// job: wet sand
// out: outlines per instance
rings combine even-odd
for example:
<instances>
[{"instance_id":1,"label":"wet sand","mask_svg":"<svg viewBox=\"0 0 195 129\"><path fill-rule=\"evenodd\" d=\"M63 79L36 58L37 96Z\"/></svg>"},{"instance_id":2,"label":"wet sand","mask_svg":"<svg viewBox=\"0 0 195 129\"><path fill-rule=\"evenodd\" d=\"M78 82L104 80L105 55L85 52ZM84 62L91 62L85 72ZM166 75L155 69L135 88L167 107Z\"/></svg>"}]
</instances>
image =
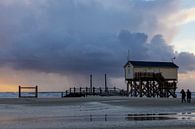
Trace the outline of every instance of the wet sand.
<instances>
[{"instance_id":1,"label":"wet sand","mask_svg":"<svg viewBox=\"0 0 195 129\"><path fill-rule=\"evenodd\" d=\"M77 104L85 102L99 102L111 104L115 105L130 106L171 106L183 106L181 105L190 106L195 105L195 101L193 99L192 102L190 104L186 103L181 103L181 102L180 98L144 98L126 97L112 96L106 97L94 96L90 96L88 97L76 97L58 98L0 98L0 104L20 104L24 105L28 104L37 105L43 105L47 104L51 106L54 105L60 105L73 104Z\"/></svg>"},{"instance_id":2,"label":"wet sand","mask_svg":"<svg viewBox=\"0 0 195 129\"><path fill-rule=\"evenodd\" d=\"M97 129L148 129L189 129L195 128L195 114L191 112L195 112L195 102L193 99L191 104L185 103L181 103L180 99L176 99L148 98L140 98L118 97L113 96L111 97L106 97L90 96L92 97L80 98L26 98L0 98L0 128L12 129L27 129L25 128L35 129L92 129L90 128ZM166 119L162 120L158 118L146 119L147 117L146 114L156 114L161 113L159 114L168 113L180 113L180 116L174 115L175 119ZM142 115L146 118L142 119L141 120L137 118L137 115ZM131 118L128 118L128 113Z\"/></svg>"}]
</instances>

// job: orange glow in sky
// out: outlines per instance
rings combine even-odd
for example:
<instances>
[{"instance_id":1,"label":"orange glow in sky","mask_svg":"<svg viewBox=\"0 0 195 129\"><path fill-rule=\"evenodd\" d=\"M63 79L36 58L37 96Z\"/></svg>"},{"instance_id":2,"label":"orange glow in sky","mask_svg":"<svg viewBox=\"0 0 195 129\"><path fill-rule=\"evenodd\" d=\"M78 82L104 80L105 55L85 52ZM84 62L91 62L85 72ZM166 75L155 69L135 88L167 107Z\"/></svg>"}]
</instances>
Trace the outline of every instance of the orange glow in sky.
<instances>
[{"instance_id":1,"label":"orange glow in sky","mask_svg":"<svg viewBox=\"0 0 195 129\"><path fill-rule=\"evenodd\" d=\"M2 84L0 84L0 92L17 92L18 90L18 86L14 85Z\"/></svg>"}]
</instances>

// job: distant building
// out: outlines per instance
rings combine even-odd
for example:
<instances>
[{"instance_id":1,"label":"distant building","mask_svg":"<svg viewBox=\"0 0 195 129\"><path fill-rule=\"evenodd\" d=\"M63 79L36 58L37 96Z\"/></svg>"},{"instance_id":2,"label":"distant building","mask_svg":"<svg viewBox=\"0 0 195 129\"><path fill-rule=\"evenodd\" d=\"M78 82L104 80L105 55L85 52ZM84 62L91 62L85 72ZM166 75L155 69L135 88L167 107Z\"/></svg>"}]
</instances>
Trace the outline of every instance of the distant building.
<instances>
[{"instance_id":1,"label":"distant building","mask_svg":"<svg viewBox=\"0 0 195 129\"><path fill-rule=\"evenodd\" d=\"M175 92L177 87L176 86L178 78L178 66L172 62L161 62L141 61L129 61L125 64L124 68L125 72L125 79L127 82L127 95L136 96L138 96L143 97L141 96L153 97L157 96L158 97L170 97L168 96L176 97L176 96Z\"/></svg>"}]
</instances>

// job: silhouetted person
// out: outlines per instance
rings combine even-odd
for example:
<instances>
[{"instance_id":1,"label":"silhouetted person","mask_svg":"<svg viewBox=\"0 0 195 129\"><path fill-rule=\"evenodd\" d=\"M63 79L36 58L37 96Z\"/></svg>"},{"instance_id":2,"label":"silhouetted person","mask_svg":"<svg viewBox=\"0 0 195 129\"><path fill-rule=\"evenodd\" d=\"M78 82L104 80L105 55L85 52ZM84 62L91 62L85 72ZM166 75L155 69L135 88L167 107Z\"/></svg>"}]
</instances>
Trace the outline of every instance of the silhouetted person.
<instances>
[{"instance_id":1,"label":"silhouetted person","mask_svg":"<svg viewBox=\"0 0 195 129\"><path fill-rule=\"evenodd\" d=\"M181 93L182 97L182 103L185 102L186 102L186 94L184 90L182 89L180 93Z\"/></svg>"},{"instance_id":2,"label":"silhouetted person","mask_svg":"<svg viewBox=\"0 0 195 129\"><path fill-rule=\"evenodd\" d=\"M190 103L191 103L191 93L189 89L188 89L186 93L187 95L187 102Z\"/></svg>"}]
</instances>

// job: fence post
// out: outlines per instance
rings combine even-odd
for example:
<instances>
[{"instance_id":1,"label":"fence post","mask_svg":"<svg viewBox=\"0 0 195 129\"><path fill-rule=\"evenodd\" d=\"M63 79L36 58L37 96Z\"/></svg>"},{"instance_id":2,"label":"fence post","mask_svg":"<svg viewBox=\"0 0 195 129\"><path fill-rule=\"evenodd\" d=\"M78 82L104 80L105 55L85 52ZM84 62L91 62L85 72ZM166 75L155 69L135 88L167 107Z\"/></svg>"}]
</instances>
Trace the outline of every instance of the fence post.
<instances>
[{"instance_id":1,"label":"fence post","mask_svg":"<svg viewBox=\"0 0 195 129\"><path fill-rule=\"evenodd\" d=\"M74 95L76 92L76 88L74 86Z\"/></svg>"},{"instance_id":2,"label":"fence post","mask_svg":"<svg viewBox=\"0 0 195 129\"><path fill-rule=\"evenodd\" d=\"M37 99L38 95L38 86L36 86L35 91L35 96Z\"/></svg>"},{"instance_id":3,"label":"fence post","mask_svg":"<svg viewBox=\"0 0 195 129\"><path fill-rule=\"evenodd\" d=\"M19 86L19 99L21 96L21 86Z\"/></svg>"},{"instance_id":4,"label":"fence post","mask_svg":"<svg viewBox=\"0 0 195 129\"><path fill-rule=\"evenodd\" d=\"M81 86L80 89L80 95L82 91L82 90Z\"/></svg>"},{"instance_id":5,"label":"fence post","mask_svg":"<svg viewBox=\"0 0 195 129\"><path fill-rule=\"evenodd\" d=\"M88 94L88 87L86 87L86 97Z\"/></svg>"}]
</instances>

